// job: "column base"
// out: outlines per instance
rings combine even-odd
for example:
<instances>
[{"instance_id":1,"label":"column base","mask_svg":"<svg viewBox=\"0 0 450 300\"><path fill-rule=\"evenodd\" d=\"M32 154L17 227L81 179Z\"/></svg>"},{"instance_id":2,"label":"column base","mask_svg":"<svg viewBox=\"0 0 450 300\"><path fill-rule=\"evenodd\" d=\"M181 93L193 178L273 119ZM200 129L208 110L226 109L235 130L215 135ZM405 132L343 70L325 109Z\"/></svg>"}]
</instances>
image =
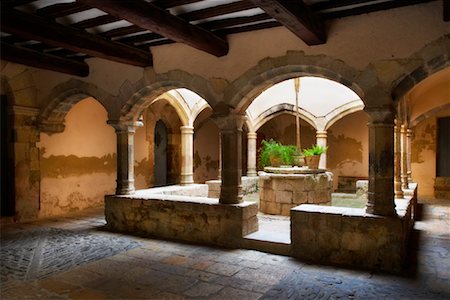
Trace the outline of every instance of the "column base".
<instances>
[{"instance_id":1,"label":"column base","mask_svg":"<svg viewBox=\"0 0 450 300\"><path fill-rule=\"evenodd\" d=\"M181 174L180 186L181 185L187 185L194 184L193 176L192 172L191 174Z\"/></svg>"},{"instance_id":2,"label":"column base","mask_svg":"<svg viewBox=\"0 0 450 300\"><path fill-rule=\"evenodd\" d=\"M249 177L256 177L258 176L256 170L250 170L252 171L248 171L246 176Z\"/></svg>"},{"instance_id":3,"label":"column base","mask_svg":"<svg viewBox=\"0 0 450 300\"><path fill-rule=\"evenodd\" d=\"M134 180L130 180L128 181L117 181L116 195L127 195L135 193Z\"/></svg>"},{"instance_id":4,"label":"column base","mask_svg":"<svg viewBox=\"0 0 450 300\"><path fill-rule=\"evenodd\" d=\"M221 187L219 201L222 204L238 204L243 202L242 185L234 186L224 186L222 185Z\"/></svg>"},{"instance_id":5,"label":"column base","mask_svg":"<svg viewBox=\"0 0 450 300\"><path fill-rule=\"evenodd\" d=\"M385 216L396 216L397 214L396 210L395 209L392 205L382 205L378 204L374 205L373 203L367 203L366 208L366 213L371 214Z\"/></svg>"}]
</instances>

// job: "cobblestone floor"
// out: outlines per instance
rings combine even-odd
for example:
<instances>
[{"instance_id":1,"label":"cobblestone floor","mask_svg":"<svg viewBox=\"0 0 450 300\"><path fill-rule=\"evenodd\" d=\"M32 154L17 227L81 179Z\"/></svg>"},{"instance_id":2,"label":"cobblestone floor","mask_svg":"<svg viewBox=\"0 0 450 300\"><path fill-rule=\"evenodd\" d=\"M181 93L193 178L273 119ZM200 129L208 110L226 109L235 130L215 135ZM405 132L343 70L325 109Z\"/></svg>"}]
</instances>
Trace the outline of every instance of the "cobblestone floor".
<instances>
[{"instance_id":1,"label":"cobblestone floor","mask_svg":"<svg viewBox=\"0 0 450 300\"><path fill-rule=\"evenodd\" d=\"M232 250L185 244L175 242L140 238L103 231L104 222L101 211L94 210L81 215L2 227L1 240L1 274L0 299L231 299L446 299L450 299L450 206L436 204L432 206L422 206L422 220L416 223L407 269L403 275L393 275L307 264L288 257L269 254L251 250Z\"/></svg>"}]
</instances>

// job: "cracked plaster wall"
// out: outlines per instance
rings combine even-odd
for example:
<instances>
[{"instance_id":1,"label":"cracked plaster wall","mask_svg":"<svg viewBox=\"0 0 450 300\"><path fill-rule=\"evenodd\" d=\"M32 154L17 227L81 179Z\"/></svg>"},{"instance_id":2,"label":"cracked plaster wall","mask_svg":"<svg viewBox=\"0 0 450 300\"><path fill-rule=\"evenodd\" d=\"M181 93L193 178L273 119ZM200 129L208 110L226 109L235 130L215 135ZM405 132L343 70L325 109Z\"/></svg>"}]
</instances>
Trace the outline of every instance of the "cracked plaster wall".
<instances>
[{"instance_id":1,"label":"cracked plaster wall","mask_svg":"<svg viewBox=\"0 0 450 300\"><path fill-rule=\"evenodd\" d=\"M411 173L413 181L418 183L418 194L421 199L426 200L434 198L434 187L436 176L436 163L437 119L439 117L446 117L450 116L450 109L439 112L439 113L434 116L426 119L418 123L414 128L414 134L412 139L411 164Z\"/></svg>"},{"instance_id":2,"label":"cracked plaster wall","mask_svg":"<svg viewBox=\"0 0 450 300\"><path fill-rule=\"evenodd\" d=\"M207 120L199 129L195 129L194 138L194 182L199 183L203 183L208 180L218 179L219 161L219 130L212 120Z\"/></svg>"},{"instance_id":3,"label":"cracked plaster wall","mask_svg":"<svg viewBox=\"0 0 450 300\"><path fill-rule=\"evenodd\" d=\"M69 112L66 117L65 128L64 132L50 135L42 132L39 143L41 179L40 184L40 204L39 217L43 217L62 214L75 211L89 207L103 206L105 195L114 193L116 176L116 136L113 128L106 124L107 114L104 108L93 98L88 98L76 104Z\"/></svg>"}]
</instances>

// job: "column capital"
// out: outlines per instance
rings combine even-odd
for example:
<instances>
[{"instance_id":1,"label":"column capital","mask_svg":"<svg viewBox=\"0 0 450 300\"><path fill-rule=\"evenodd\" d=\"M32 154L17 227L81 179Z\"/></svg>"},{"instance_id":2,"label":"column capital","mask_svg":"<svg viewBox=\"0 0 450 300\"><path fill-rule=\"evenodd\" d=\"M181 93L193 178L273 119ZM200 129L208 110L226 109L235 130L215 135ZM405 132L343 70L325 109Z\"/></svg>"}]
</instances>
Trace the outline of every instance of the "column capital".
<instances>
[{"instance_id":1,"label":"column capital","mask_svg":"<svg viewBox=\"0 0 450 300\"><path fill-rule=\"evenodd\" d=\"M194 132L194 127L192 126L180 126L181 135L182 134L193 134Z\"/></svg>"},{"instance_id":2,"label":"column capital","mask_svg":"<svg viewBox=\"0 0 450 300\"><path fill-rule=\"evenodd\" d=\"M219 128L221 131L234 130L242 130L243 125L246 119L246 115L234 114L230 114L226 116L214 116L211 118Z\"/></svg>"},{"instance_id":3,"label":"column capital","mask_svg":"<svg viewBox=\"0 0 450 300\"><path fill-rule=\"evenodd\" d=\"M413 137L414 133L414 129L410 128L407 128L406 130L406 134L408 138Z\"/></svg>"},{"instance_id":4,"label":"column capital","mask_svg":"<svg viewBox=\"0 0 450 300\"><path fill-rule=\"evenodd\" d=\"M364 109L367 112L369 120L369 126L386 125L388 125L393 126L394 122L395 113L394 109L390 106L383 106L381 107L368 107Z\"/></svg>"},{"instance_id":5,"label":"column capital","mask_svg":"<svg viewBox=\"0 0 450 300\"><path fill-rule=\"evenodd\" d=\"M247 138L250 139L257 139L257 133L255 132L248 132L247 134Z\"/></svg>"},{"instance_id":6,"label":"column capital","mask_svg":"<svg viewBox=\"0 0 450 300\"><path fill-rule=\"evenodd\" d=\"M325 130L317 130L316 133L316 138L327 138L327 131Z\"/></svg>"},{"instance_id":7,"label":"column capital","mask_svg":"<svg viewBox=\"0 0 450 300\"><path fill-rule=\"evenodd\" d=\"M112 126L116 131L117 132L124 131L131 132L135 132L135 128L137 127L141 127L145 124L141 121L130 121L112 120L108 120L107 123L108 124Z\"/></svg>"}]
</instances>

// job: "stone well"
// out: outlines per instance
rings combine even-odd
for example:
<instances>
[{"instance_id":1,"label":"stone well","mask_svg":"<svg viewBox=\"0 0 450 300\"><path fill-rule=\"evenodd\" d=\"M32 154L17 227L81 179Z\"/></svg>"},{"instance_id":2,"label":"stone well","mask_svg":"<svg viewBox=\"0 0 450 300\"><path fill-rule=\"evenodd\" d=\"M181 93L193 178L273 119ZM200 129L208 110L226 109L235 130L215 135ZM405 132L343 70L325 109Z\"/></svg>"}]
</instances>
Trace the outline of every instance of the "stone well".
<instances>
[{"instance_id":1,"label":"stone well","mask_svg":"<svg viewBox=\"0 0 450 300\"><path fill-rule=\"evenodd\" d=\"M312 169L294 167L288 168L270 168L265 168L265 172L259 172L260 204L260 211L264 213L290 216L290 209L304 203L314 204L331 202L331 197L333 178L333 174L322 169Z\"/></svg>"}]
</instances>

